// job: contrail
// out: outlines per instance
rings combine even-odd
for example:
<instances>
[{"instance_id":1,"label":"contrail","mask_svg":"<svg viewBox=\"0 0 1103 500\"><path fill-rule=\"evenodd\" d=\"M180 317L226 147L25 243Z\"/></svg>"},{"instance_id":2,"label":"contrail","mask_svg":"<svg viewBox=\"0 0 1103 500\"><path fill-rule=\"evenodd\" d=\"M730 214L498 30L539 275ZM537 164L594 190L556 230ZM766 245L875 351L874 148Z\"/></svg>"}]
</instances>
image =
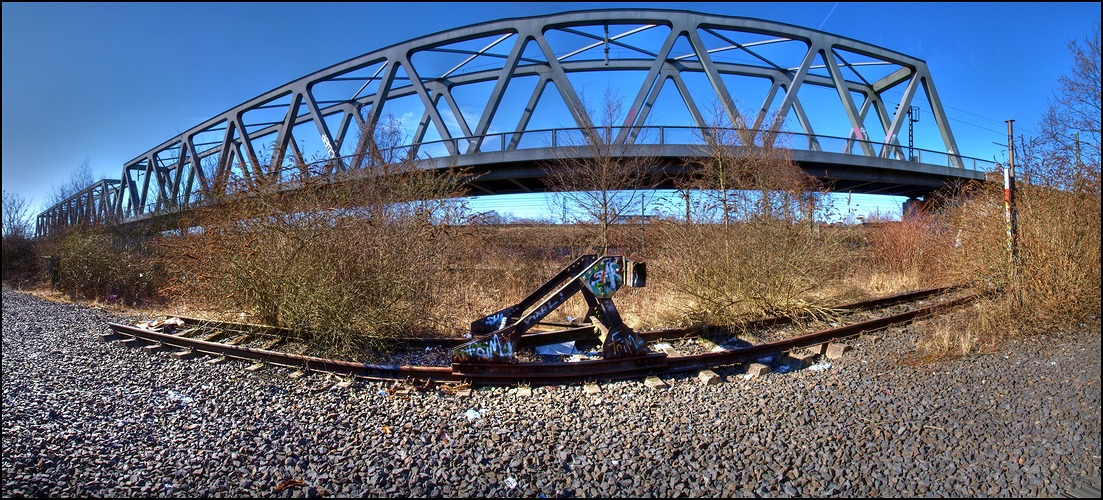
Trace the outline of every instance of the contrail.
<instances>
[{"instance_id":1,"label":"contrail","mask_svg":"<svg viewBox=\"0 0 1103 500\"><path fill-rule=\"evenodd\" d=\"M821 29L830 17L838 5L838 2L835 2L827 15L824 20L819 26L817 29Z\"/></svg>"}]
</instances>

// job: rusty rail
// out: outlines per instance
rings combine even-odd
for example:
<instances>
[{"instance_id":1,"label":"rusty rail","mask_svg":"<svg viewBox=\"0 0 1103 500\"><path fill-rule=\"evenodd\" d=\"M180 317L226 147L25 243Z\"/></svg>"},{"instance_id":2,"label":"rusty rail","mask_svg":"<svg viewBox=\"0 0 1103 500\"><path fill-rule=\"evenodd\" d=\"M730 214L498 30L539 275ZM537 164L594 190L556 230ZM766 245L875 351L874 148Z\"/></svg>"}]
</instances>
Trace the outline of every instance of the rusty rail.
<instances>
[{"instance_id":1,"label":"rusty rail","mask_svg":"<svg viewBox=\"0 0 1103 500\"><path fill-rule=\"evenodd\" d=\"M858 335L863 332L876 330L895 324L903 323L972 301L975 297L969 296L906 312L818 332L785 340L718 352L673 357L654 353L641 357L612 360L598 360L567 363L532 363L502 364L480 363L452 363L453 372L478 385L509 385L526 382L537 385L588 381L593 380L618 380L704 369L735 364L794 349Z\"/></svg>"},{"instance_id":2,"label":"rusty rail","mask_svg":"<svg viewBox=\"0 0 1103 500\"><path fill-rule=\"evenodd\" d=\"M780 316L745 322L737 325L721 327L693 327L657 330L640 331L639 335L646 341L670 340L679 338L700 337L712 338L764 327L788 324L798 320L800 316ZM589 323L574 325L546 323L555 326L567 326L561 330L527 333L521 337L519 347L529 347L589 339L592 335L593 325ZM236 332L266 335L280 335L292 338L298 338L300 333L290 329L272 326L201 319L183 316L173 316L182 320L185 326L206 326ZM839 311L854 311L920 299L952 291L959 287L950 286L905 292L884 297L851 303L830 308ZM467 338L451 337L434 337L414 338L393 338L395 346L411 348L438 347L453 348L471 340Z\"/></svg>"},{"instance_id":3,"label":"rusty rail","mask_svg":"<svg viewBox=\"0 0 1103 500\"><path fill-rule=\"evenodd\" d=\"M255 361L300 369L375 380L396 380L415 379L446 383L470 382L474 385L510 385L523 383L546 385L599 380L622 380L730 365L797 348L849 337L927 316L974 300L976 296L968 296L902 313L817 332L785 340L718 352L671 357L663 353L652 353L626 358L550 363L516 363L454 362L451 367L376 365L313 357L206 341L115 323L107 324L114 332L147 342L231 358ZM528 334L522 340L522 345L540 345L593 334L591 325L566 330ZM926 297L947 289L934 289L896 295L839 308L859 309ZM690 336L690 328L647 332L643 335L649 340ZM771 324L786 323L785 319L770 319ZM467 339L454 339L461 343Z\"/></svg>"},{"instance_id":4,"label":"rusty rail","mask_svg":"<svg viewBox=\"0 0 1103 500\"><path fill-rule=\"evenodd\" d=\"M463 379L455 377L449 367L377 365L314 357L212 342L189 338L116 323L107 324L116 333L127 335L146 342L192 350L198 352L301 369L376 380L399 380L409 378L425 379L442 382L459 382Z\"/></svg>"}]
</instances>

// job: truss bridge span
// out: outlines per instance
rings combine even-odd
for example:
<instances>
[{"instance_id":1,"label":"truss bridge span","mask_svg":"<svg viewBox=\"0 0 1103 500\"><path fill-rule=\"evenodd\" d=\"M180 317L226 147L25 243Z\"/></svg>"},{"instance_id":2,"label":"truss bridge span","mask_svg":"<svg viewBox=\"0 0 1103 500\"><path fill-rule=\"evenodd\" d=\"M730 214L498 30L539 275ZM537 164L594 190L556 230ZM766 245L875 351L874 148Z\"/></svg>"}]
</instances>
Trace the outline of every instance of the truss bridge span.
<instances>
[{"instance_id":1,"label":"truss bridge span","mask_svg":"<svg viewBox=\"0 0 1103 500\"><path fill-rule=\"evenodd\" d=\"M488 22L440 32L380 49L329 67L256 96L152 148L123 165L119 179L104 179L38 215L39 237L78 223L127 223L206 204L227 193L232 180L255 183L285 182L297 172L330 175L349 169L361 131L372 130L387 117L398 117L404 139L395 151L427 168L469 167L481 175L470 183L472 195L545 191L544 169L550 160L565 158L582 142L599 140L618 147L623 155L651 156L676 173L684 159L702 155L702 135L720 129L738 128L776 131L797 164L838 191L920 197L948 183L981 179L991 163L961 154L926 62L886 48L811 29L764 20L681 11L632 9L583 11ZM615 95L615 106L595 105L597 95Z\"/></svg>"}]
</instances>

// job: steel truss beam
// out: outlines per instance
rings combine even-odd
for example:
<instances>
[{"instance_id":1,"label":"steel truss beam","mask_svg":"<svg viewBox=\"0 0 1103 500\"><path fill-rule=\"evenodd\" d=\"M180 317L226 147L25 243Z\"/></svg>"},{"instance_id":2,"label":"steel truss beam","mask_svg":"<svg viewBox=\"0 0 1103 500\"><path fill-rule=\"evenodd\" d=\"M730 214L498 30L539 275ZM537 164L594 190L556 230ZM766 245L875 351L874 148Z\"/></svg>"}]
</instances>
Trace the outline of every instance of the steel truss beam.
<instances>
[{"instance_id":1,"label":"steel truss beam","mask_svg":"<svg viewBox=\"0 0 1103 500\"><path fill-rule=\"evenodd\" d=\"M808 136L808 150L823 151L812 121L800 99L802 87L832 89L843 112L831 120L847 123L851 130L844 152L858 157L906 160L898 136L914 97L921 89L927 99L950 167L963 168L959 151L926 62L888 49L815 30L770 21L669 10L586 10L582 11L495 21L444 31L387 47L334 65L257 96L170 139L124 164L119 181L103 181L39 214L39 237L76 223L123 221L208 203L234 191L287 180L291 172L308 176L306 142L319 144L326 163L322 175L351 168L342 151L355 144L359 130L372 130L394 102L410 96L423 110L408 152L420 159L436 155L421 143L434 134L447 155L456 158L490 152L523 149L523 137L536 135L532 114L543 103L558 101L568 109L561 128L595 133L593 116L576 81L585 76L629 71L644 75L638 87L619 89L633 101L620 123L595 125L617 127L614 145L629 146L640 143L643 126L710 126L710 117L729 126L766 126ZM665 88L684 102L693 123L658 123L652 110ZM529 98L518 119L503 111L503 100L514 85ZM730 86L739 78L770 83L763 102ZM491 87L482 99L462 105L457 96L485 83ZM886 93L904 86L897 110L885 109ZM688 79L707 80L707 95L693 95ZM867 128L880 129L886 140L872 143ZM887 68L887 75L876 79L866 68ZM712 117L708 105L719 102L722 117ZM736 104L746 97L756 100L749 111ZM795 130L783 130L790 113L795 117ZM536 80L531 92L520 86L520 80Z\"/></svg>"}]
</instances>

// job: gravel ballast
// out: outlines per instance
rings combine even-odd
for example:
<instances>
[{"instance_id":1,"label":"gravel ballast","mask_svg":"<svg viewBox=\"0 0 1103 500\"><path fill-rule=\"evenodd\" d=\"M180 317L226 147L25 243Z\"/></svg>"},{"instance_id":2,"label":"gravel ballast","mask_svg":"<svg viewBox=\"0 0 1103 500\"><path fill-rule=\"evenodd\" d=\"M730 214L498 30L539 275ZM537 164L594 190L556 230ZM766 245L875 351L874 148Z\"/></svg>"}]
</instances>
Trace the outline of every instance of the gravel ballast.
<instances>
[{"instance_id":1,"label":"gravel ballast","mask_svg":"<svg viewBox=\"0 0 1103 500\"><path fill-rule=\"evenodd\" d=\"M533 387L531 396L520 396L515 388L478 388L467 398L436 391L400 393L393 383L360 381L348 388L323 389L324 375L288 378L292 370L273 366L249 373L245 362L203 363L204 358L185 360L99 341L108 321L133 322L98 309L50 302L5 288L3 292L3 496L239 497L365 496L868 496L1054 496L1100 482L1100 337L1098 331L1010 343L1005 351L930 364L900 364L900 354L912 351L917 335L905 328L881 332L881 341L852 341L852 350L823 369L767 374L747 380L741 367L716 369L724 383L703 386L693 373L663 378L669 388L652 390L639 381L603 383L599 394L586 394L581 386Z\"/></svg>"}]
</instances>

